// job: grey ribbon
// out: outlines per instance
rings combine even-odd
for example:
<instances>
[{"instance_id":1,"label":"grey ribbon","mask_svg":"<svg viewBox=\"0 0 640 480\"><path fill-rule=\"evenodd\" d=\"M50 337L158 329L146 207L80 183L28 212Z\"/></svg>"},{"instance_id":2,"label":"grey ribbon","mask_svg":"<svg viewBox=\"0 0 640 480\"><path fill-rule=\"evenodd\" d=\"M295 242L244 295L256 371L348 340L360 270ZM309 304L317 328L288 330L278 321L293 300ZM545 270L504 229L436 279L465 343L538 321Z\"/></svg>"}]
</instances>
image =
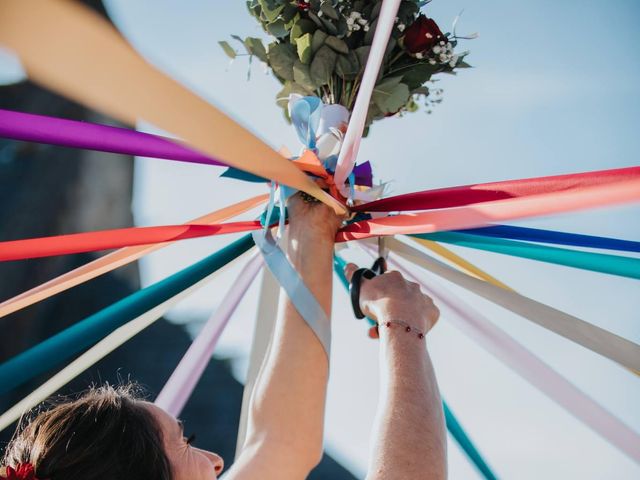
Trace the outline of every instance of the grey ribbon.
<instances>
[{"instance_id":1,"label":"grey ribbon","mask_svg":"<svg viewBox=\"0 0 640 480\"><path fill-rule=\"evenodd\" d=\"M323 309L286 257L284 253L276 243L270 231L268 230L264 232L258 231L253 232L253 239L263 255L266 264L287 294L292 304L315 334L323 346L328 358L330 352L331 338L330 321Z\"/></svg>"}]
</instances>

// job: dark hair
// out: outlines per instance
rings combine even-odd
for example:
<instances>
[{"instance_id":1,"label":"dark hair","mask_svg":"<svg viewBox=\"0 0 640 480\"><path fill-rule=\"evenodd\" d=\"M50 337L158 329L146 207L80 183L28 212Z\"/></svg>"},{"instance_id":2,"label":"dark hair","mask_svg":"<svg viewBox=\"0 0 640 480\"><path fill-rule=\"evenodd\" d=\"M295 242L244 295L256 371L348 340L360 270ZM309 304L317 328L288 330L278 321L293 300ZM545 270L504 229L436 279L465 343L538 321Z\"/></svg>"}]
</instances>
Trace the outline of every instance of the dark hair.
<instances>
[{"instance_id":1,"label":"dark hair","mask_svg":"<svg viewBox=\"0 0 640 480\"><path fill-rule=\"evenodd\" d=\"M152 414L138 402L138 388L134 385L114 387L108 385L91 389L76 399L59 404L48 410L38 413L31 421L22 421L6 450L3 465L15 467L19 464L30 463L34 466L36 478L52 480L131 480L135 479L172 480L171 468L163 446L162 432Z\"/></svg>"}]
</instances>

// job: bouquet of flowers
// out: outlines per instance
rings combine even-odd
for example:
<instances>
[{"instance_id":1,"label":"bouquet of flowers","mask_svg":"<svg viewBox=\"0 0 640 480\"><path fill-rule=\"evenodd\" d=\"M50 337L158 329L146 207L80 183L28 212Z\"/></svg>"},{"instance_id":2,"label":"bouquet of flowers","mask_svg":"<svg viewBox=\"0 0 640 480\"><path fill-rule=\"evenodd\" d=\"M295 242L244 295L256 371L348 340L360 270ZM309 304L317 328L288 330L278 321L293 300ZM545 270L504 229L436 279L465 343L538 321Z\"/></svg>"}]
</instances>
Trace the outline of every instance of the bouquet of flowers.
<instances>
[{"instance_id":1,"label":"bouquet of flowers","mask_svg":"<svg viewBox=\"0 0 640 480\"><path fill-rule=\"evenodd\" d=\"M287 104L290 95L317 96L326 104L341 105L352 111L373 39L382 0L248 0L247 5L250 12L274 40L266 48L259 38L232 36L243 45L250 59L254 56L268 65L283 86L277 97L277 102L288 116ZM426 85L436 73L454 73L456 69L470 67L464 60L468 52L457 53L455 49L459 38L453 33L443 33L435 22L419 11L428 1L402 0L369 108L367 127L375 120L389 116L417 110L421 101L428 107L440 101L441 89L431 89ZM225 40L219 44L232 59L240 54Z\"/></svg>"}]
</instances>

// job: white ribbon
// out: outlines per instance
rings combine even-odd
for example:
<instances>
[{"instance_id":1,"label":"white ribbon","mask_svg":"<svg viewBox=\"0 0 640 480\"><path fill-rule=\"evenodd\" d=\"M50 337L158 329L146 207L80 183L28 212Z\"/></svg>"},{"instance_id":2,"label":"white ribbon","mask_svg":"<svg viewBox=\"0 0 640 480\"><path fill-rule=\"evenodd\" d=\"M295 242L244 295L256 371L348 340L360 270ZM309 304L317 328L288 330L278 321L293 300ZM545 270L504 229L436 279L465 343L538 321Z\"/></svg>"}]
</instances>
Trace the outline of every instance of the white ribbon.
<instances>
[{"instance_id":1,"label":"white ribbon","mask_svg":"<svg viewBox=\"0 0 640 480\"><path fill-rule=\"evenodd\" d=\"M382 6L378 19L375 33L354 107L339 157L335 173L335 183L341 189L345 183L355 164L360 143L364 130L371 98L382 63L387 46L395 21L401 0L383 0ZM342 192L345 197L347 192Z\"/></svg>"},{"instance_id":2,"label":"white ribbon","mask_svg":"<svg viewBox=\"0 0 640 480\"><path fill-rule=\"evenodd\" d=\"M483 348L521 376L533 386L609 442L640 464L640 436L535 355L495 325L486 317L436 282L425 282L420 280L398 262L391 258L389 263L393 265L410 280L419 283L425 292L433 296L439 306L447 309L446 319L456 326L460 331L474 340ZM372 257L376 256L371 246L367 245L365 249Z\"/></svg>"},{"instance_id":3,"label":"white ribbon","mask_svg":"<svg viewBox=\"0 0 640 480\"><path fill-rule=\"evenodd\" d=\"M632 370L640 371L640 346L630 341L571 315L512 291L508 291L458 271L414 248L393 238L388 238L388 244L389 248L404 258L434 273L523 317L555 333L575 342Z\"/></svg>"}]
</instances>

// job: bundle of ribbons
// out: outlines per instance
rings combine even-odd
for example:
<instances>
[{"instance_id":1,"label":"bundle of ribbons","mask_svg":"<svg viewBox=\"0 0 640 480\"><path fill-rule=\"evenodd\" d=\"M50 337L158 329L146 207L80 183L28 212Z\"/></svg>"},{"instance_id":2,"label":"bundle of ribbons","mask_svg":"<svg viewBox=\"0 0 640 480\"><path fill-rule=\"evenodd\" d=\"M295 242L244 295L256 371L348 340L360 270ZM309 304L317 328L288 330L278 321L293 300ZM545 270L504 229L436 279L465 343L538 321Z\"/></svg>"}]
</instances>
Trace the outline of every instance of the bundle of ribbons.
<instances>
[{"instance_id":1,"label":"bundle of ribbons","mask_svg":"<svg viewBox=\"0 0 640 480\"><path fill-rule=\"evenodd\" d=\"M416 279L406 265L418 266L637 373L640 369L640 346L592 324L519 293L442 245L451 244L635 279L640 279L640 259L614 252L640 252L640 242L499 224L503 222L640 201L640 167L635 167L442 188L386 197L382 186L373 186L370 164L355 165L371 95L388 39L384 26L392 24L400 1L385 0L353 113L324 104L314 97L291 96L288 110L302 144L300 155L287 158L211 105L146 63L108 23L77 4L55 0L4 0L0 5L0 43L16 52L33 81L132 126L141 118L176 136L176 140L127 129L4 110L0 111L0 136L9 139L226 167L224 175L243 181L266 182L272 191L178 225L127 228L0 242L0 262L111 249L117 250L0 304L0 318L129 263L178 240L242 232L252 232L197 263L139 291L0 364L0 392L6 392L69 360L57 374L0 416L0 428L6 428L22 414L162 316L174 304L213 278L219 270L256 247L224 300L184 356L156 401L174 415L182 410L205 367L225 325L261 267L265 263L329 353L330 334L324 313L284 256L269 229L277 190L283 208L285 196L299 190L324 202L340 214L350 213L352 220L338 232L336 240L360 247L375 256L373 237L387 236L391 264L415 280L449 311L448 319L534 386L635 461L640 463L640 436L477 311L437 283ZM447 428L485 478L496 477L445 403ZM228 221L268 203L263 221ZM260 312L268 312L267 299L278 289L264 281ZM342 281L342 257L335 255L336 272ZM286 221L281 207L280 223Z\"/></svg>"}]
</instances>

